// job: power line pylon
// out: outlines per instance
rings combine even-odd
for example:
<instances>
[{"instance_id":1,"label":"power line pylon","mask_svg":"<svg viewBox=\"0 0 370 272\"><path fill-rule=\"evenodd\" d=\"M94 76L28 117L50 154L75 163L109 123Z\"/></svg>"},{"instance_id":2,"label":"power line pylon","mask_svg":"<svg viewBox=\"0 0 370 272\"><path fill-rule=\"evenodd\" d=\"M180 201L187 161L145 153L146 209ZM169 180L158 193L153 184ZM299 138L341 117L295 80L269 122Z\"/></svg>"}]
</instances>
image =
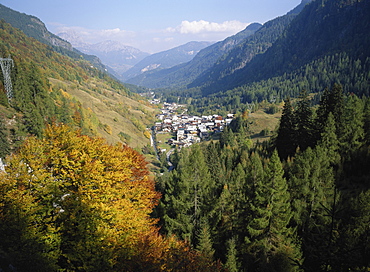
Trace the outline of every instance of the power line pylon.
<instances>
[{"instance_id":1,"label":"power line pylon","mask_svg":"<svg viewBox=\"0 0 370 272\"><path fill-rule=\"evenodd\" d=\"M14 65L14 64L13 60L9 57L7 58L0 58L0 63L4 79L4 85L9 103L10 103L13 97L13 95L12 84L10 75L11 73L11 69Z\"/></svg>"}]
</instances>

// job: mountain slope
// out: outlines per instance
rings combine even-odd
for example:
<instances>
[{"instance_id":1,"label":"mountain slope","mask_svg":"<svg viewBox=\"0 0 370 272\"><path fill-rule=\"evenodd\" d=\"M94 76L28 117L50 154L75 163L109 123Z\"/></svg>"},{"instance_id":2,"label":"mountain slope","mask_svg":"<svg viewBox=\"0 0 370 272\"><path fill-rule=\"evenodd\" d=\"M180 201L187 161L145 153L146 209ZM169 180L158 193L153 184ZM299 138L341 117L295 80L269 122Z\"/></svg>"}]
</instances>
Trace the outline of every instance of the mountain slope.
<instances>
[{"instance_id":1,"label":"mountain slope","mask_svg":"<svg viewBox=\"0 0 370 272\"><path fill-rule=\"evenodd\" d=\"M204 48L211 45L211 42L190 42L183 45L164 51L150 55L145 58L121 75L123 79L128 79L134 77L147 71L153 70L158 68L161 69L169 68L192 60L197 53Z\"/></svg>"},{"instance_id":2,"label":"mountain slope","mask_svg":"<svg viewBox=\"0 0 370 272\"><path fill-rule=\"evenodd\" d=\"M70 57L77 60L82 57L90 62L96 67L102 71L106 69L99 59L95 56L86 54L79 51L73 48L71 44L67 41L62 39L56 35L48 31L45 25L41 20L34 16L18 12L11 9L5 6L0 4L0 19L4 20L12 26L21 30L29 37L34 38L39 41L50 46L53 50L62 54Z\"/></svg>"},{"instance_id":3,"label":"mountain slope","mask_svg":"<svg viewBox=\"0 0 370 272\"><path fill-rule=\"evenodd\" d=\"M141 101L141 97L128 91L124 86L82 59L77 61L53 51L51 47L41 43L32 38L27 37L23 32L2 21L0 21L0 56L11 56L15 64L12 74L14 97L10 105L6 101L3 87L0 83L0 94L1 100L0 113L3 118L11 118L6 123L12 123L12 119L17 120L17 128L9 128L29 134L40 133L44 122L63 122L81 128L84 134L96 135L106 138L109 143L124 142L134 147L140 147L145 145L150 141L146 135L146 126L153 122L154 110L146 102ZM4 112L8 112L5 117Z\"/></svg>"},{"instance_id":4,"label":"mountain slope","mask_svg":"<svg viewBox=\"0 0 370 272\"><path fill-rule=\"evenodd\" d=\"M197 77L212 66L221 56L229 51L246 38L251 35L261 27L259 23L255 23L250 25L244 30L234 35L201 50L190 62L167 69L156 71L150 71L131 79L127 80L128 83L139 85L151 88L160 88L178 86L183 86L192 82Z\"/></svg>"},{"instance_id":5,"label":"mountain slope","mask_svg":"<svg viewBox=\"0 0 370 272\"><path fill-rule=\"evenodd\" d=\"M206 86L214 82L220 82L225 77L229 76L242 69L256 56L265 53L283 33L286 28L291 22L303 9L310 0L303 0L300 5L299 5L285 15L271 20L266 23L253 35L246 39L236 47L219 59L216 64L191 83L188 87ZM208 93L215 92L219 89L220 86L213 84L206 92Z\"/></svg>"},{"instance_id":6,"label":"mountain slope","mask_svg":"<svg viewBox=\"0 0 370 272\"><path fill-rule=\"evenodd\" d=\"M370 14L369 1L337 1L328 0L324 1L314 1L306 6L300 14L294 20L275 43L263 54L261 54L254 58L241 69L236 69L232 68L238 63L226 63L232 56L215 66L206 77L197 79L191 86L203 86L203 94L207 95L212 92L228 90L245 84L284 75L298 69L316 60L321 59L327 56L338 54L344 52L355 59L360 58L364 61L369 55L369 38L368 31ZM221 73L232 69L232 73L226 74Z\"/></svg>"}]
</instances>

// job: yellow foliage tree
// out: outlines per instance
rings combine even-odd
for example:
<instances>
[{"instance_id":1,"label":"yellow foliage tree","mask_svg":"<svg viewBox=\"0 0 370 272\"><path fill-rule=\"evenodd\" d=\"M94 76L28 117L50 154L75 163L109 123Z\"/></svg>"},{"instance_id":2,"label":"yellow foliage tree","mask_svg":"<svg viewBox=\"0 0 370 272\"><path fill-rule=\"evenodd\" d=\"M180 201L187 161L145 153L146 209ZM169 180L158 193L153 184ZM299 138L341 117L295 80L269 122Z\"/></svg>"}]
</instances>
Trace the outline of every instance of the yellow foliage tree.
<instances>
[{"instance_id":1,"label":"yellow foliage tree","mask_svg":"<svg viewBox=\"0 0 370 272\"><path fill-rule=\"evenodd\" d=\"M149 179L145 161L141 155L127 146L119 145L113 146L106 144L103 139L86 137L64 125L54 125L47 128L43 139L29 138L18 152L7 159L6 174L2 173L5 185L15 188L18 193L21 187L27 194L37 204L39 216L34 216L30 224L43 225L53 230L58 236L61 253L58 262L64 269L89 271L97 269L96 263L100 263L104 270L114 267L119 256L129 256L134 253L135 248L141 237L150 235L154 230L155 220L149 217L160 195L154 190L154 182ZM44 233L45 237L51 233Z\"/></svg>"}]
</instances>

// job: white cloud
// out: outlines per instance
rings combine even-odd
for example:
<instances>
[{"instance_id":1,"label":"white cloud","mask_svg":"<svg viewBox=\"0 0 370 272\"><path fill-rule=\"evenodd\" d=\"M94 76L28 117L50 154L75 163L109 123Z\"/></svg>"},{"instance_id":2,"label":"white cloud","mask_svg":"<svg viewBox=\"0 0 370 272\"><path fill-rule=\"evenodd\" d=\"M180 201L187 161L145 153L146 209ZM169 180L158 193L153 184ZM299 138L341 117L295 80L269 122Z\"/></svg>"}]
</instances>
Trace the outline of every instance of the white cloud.
<instances>
[{"instance_id":1,"label":"white cloud","mask_svg":"<svg viewBox=\"0 0 370 272\"><path fill-rule=\"evenodd\" d=\"M53 32L57 34L63 32L67 32L72 36L75 43L74 46L78 46L78 44L88 43L92 44L108 40L118 41L126 45L132 46L141 50L152 53L167 50L176 46L192 41L211 41L213 42L222 40L229 36L233 35L242 30L250 24L237 21L226 21L222 23L209 22L204 20L200 20L198 21L182 21L181 24L176 27L170 27L161 30L155 29L134 32L121 29L122 28L100 29L91 29L80 27L72 27L60 25L56 25Z\"/></svg>"},{"instance_id":2,"label":"white cloud","mask_svg":"<svg viewBox=\"0 0 370 272\"><path fill-rule=\"evenodd\" d=\"M187 20L181 22L181 24L175 28L168 27L165 32L176 32L182 34L198 34L215 32L230 33L236 33L242 30L250 24L248 23L243 23L239 21L226 21L222 23L209 22L204 20L194 21L185 21Z\"/></svg>"}]
</instances>

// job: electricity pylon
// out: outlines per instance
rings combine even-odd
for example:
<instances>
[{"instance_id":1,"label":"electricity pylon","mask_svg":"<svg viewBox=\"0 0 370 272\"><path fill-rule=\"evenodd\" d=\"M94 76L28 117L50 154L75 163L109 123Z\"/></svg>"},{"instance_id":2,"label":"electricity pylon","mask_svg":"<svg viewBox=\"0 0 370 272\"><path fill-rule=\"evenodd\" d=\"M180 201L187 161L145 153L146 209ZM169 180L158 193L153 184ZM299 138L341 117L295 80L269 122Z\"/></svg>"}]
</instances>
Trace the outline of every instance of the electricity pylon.
<instances>
[{"instance_id":1,"label":"electricity pylon","mask_svg":"<svg viewBox=\"0 0 370 272\"><path fill-rule=\"evenodd\" d=\"M14 65L14 64L13 60L9 57L7 58L0 58L0 63L4 79L4 85L6 92L8 100L8 102L11 102L13 95L12 84L10 75L11 71L11 69Z\"/></svg>"}]
</instances>

